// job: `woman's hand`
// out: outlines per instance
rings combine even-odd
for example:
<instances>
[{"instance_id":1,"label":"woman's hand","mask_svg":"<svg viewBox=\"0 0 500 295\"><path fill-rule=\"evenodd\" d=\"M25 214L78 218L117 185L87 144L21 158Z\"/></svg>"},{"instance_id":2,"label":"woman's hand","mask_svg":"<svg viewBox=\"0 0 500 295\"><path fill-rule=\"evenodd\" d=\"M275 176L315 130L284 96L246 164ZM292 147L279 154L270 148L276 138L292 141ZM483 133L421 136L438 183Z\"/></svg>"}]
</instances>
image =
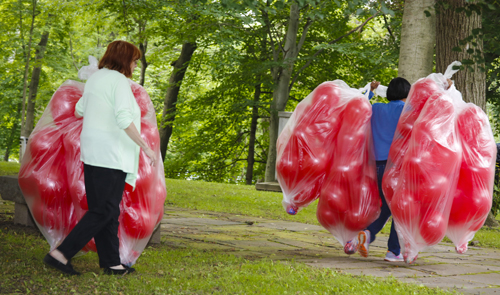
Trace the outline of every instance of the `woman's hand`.
<instances>
[{"instance_id":1,"label":"woman's hand","mask_svg":"<svg viewBox=\"0 0 500 295\"><path fill-rule=\"evenodd\" d=\"M156 156L154 152L147 144L142 138L136 127L133 122L129 125L130 126L124 129L124 130L129 137L138 145L139 145L151 161L150 163L153 167L154 166L156 161Z\"/></svg>"},{"instance_id":2,"label":"woman's hand","mask_svg":"<svg viewBox=\"0 0 500 295\"><path fill-rule=\"evenodd\" d=\"M156 160L156 156L154 152L151 148L147 147L144 149L143 150L150 160L150 164L151 166L155 166Z\"/></svg>"},{"instance_id":3,"label":"woman's hand","mask_svg":"<svg viewBox=\"0 0 500 295\"><path fill-rule=\"evenodd\" d=\"M448 85L446 89L448 90L451 86L452 86L453 82L451 79L447 79L447 81Z\"/></svg>"},{"instance_id":4,"label":"woman's hand","mask_svg":"<svg viewBox=\"0 0 500 295\"><path fill-rule=\"evenodd\" d=\"M380 82L378 81L373 81L374 82L371 82L370 86L372 93L380 84Z\"/></svg>"}]
</instances>

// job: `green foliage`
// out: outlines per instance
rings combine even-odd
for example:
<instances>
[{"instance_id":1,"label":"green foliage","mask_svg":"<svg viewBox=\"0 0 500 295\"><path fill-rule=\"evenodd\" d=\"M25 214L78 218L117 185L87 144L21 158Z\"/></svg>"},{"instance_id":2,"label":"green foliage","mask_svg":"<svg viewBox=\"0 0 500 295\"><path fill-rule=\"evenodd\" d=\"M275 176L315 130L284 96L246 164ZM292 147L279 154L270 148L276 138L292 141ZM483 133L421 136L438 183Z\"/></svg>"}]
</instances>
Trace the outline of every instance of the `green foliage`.
<instances>
[{"instance_id":1,"label":"green foliage","mask_svg":"<svg viewBox=\"0 0 500 295\"><path fill-rule=\"evenodd\" d=\"M36 103L36 118L40 117L52 95L66 79L77 79L77 69L87 64L88 55L100 58L110 40L123 39L145 46L147 66L144 84L160 118L172 68L170 63L178 58L180 48L184 42L196 42L197 47L181 86L177 104L177 110L165 163L165 170L168 177L235 183L245 182L250 141L253 109L257 109L258 118L252 184L264 177L269 143L269 117L275 84L272 71L284 66L283 61L274 57L271 50L283 46L292 1L185 1L95 1L89 0L38 2L33 35L33 45L37 43L44 30L50 31ZM293 83L290 87L291 98L285 109L290 111L318 85L324 81L342 79L356 89L375 79L386 84L395 76L399 49L398 38L402 9L398 8L401 2L333 1L298 0L302 22L298 33L299 40L307 21L311 21L300 52L294 64ZM29 39L31 1L6 0L0 4L0 12L4 16L0 22L2 30L0 56L2 60L0 82L0 153L5 153L8 147L11 158L15 158L19 150L20 101L22 94L22 77L25 61L23 50ZM378 11L378 16L348 36L343 36ZM133 78L138 82L140 75L137 70ZM34 47L27 57L34 59ZM254 95L259 87L261 95ZM339 38L339 42L328 44Z\"/></svg>"},{"instance_id":2,"label":"green foliage","mask_svg":"<svg viewBox=\"0 0 500 295\"><path fill-rule=\"evenodd\" d=\"M496 163L494 188L491 212L494 216L496 216L500 214L500 168L499 163Z\"/></svg>"}]
</instances>

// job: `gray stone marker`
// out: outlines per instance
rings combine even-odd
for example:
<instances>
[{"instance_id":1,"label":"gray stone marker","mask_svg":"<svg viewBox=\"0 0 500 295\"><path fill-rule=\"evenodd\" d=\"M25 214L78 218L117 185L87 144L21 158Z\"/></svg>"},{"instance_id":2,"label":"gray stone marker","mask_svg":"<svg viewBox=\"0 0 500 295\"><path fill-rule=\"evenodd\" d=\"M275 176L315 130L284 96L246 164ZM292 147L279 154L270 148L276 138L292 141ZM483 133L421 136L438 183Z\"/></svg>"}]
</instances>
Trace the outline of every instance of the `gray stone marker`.
<instances>
[{"instance_id":1,"label":"gray stone marker","mask_svg":"<svg viewBox=\"0 0 500 295\"><path fill-rule=\"evenodd\" d=\"M35 227L35 222L34 222L30 212L20 188L19 189L18 179L17 175L11 175L7 176L0 176L0 195L3 200L7 200L15 202L14 219L14 223L24 225L24 226Z\"/></svg>"}]
</instances>

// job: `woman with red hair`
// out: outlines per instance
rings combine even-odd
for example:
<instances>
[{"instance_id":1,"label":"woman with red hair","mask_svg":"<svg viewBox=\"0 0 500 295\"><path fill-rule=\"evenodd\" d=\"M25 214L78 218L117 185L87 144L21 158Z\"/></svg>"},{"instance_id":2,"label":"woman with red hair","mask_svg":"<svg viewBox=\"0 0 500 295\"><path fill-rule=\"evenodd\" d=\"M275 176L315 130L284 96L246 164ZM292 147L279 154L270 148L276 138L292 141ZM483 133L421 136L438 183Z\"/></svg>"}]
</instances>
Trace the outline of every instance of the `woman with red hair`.
<instances>
[{"instance_id":1,"label":"woman with red hair","mask_svg":"<svg viewBox=\"0 0 500 295\"><path fill-rule=\"evenodd\" d=\"M84 175L87 200L89 209L79 222L60 245L45 256L44 262L50 266L70 275L80 275L71 265L71 258L76 254L94 237L100 264L106 274L124 274L134 272L133 268L120 263L118 231L120 210L119 206L126 182L134 187L138 172L139 154L141 147L151 161L152 166L156 160L155 154L140 136L140 111L127 78L131 78L141 53L137 47L125 41L114 41L108 45L106 52L99 62L99 70L88 79L82 96L75 108L75 117L84 119L80 139L81 159L84 164Z\"/></svg>"}]
</instances>

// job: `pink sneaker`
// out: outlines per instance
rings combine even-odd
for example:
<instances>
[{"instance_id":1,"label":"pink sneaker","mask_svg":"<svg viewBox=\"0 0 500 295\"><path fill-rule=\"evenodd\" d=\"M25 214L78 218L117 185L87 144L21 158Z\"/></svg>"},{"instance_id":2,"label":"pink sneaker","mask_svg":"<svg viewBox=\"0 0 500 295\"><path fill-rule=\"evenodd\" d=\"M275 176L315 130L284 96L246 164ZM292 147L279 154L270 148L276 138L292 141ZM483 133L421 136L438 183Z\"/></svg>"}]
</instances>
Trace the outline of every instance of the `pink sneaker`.
<instances>
[{"instance_id":1,"label":"pink sneaker","mask_svg":"<svg viewBox=\"0 0 500 295\"><path fill-rule=\"evenodd\" d=\"M402 254L400 252L400 254L396 256L393 252L389 251L388 250L384 260L386 261L393 262L404 262L404 259Z\"/></svg>"}]
</instances>

